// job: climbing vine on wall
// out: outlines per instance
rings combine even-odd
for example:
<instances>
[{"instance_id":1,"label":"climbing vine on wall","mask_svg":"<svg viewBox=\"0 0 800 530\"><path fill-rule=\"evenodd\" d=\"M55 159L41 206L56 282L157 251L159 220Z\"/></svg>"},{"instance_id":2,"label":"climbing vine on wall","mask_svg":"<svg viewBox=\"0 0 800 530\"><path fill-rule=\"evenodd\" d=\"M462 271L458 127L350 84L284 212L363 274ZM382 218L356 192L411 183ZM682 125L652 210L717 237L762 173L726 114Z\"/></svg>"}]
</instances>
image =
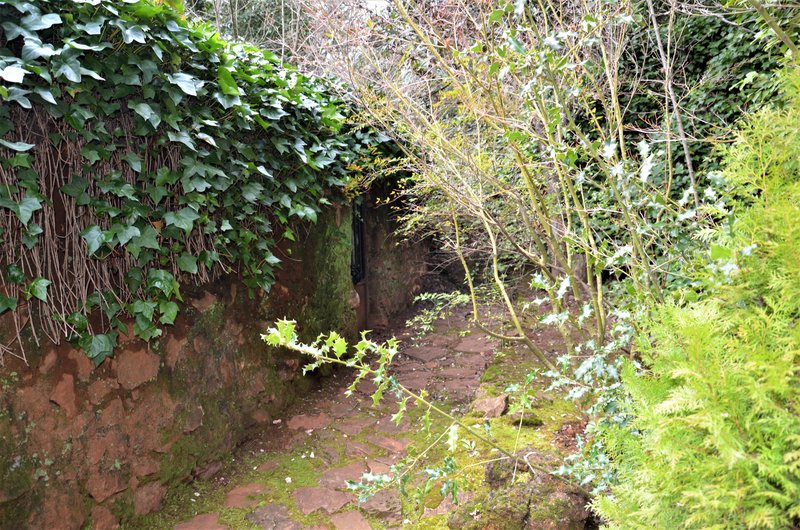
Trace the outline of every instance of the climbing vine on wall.
<instances>
[{"instance_id":1,"label":"climbing vine on wall","mask_svg":"<svg viewBox=\"0 0 800 530\"><path fill-rule=\"evenodd\" d=\"M386 139L374 131L348 128L348 108L327 83L284 66L273 54L248 45L225 42L206 24L186 21L170 7L148 0L117 2L106 0L0 1L0 313L15 322L16 335L0 351L25 357L20 332L27 324L35 341L42 332L57 342L64 336L82 347L97 364L112 353L119 333L131 333L150 341L177 317L183 282L205 283L224 273L238 272L249 288L269 291L279 259L272 252L278 239L294 239L294 221L314 220L330 188L342 187L351 171L357 171Z\"/></svg>"}]
</instances>

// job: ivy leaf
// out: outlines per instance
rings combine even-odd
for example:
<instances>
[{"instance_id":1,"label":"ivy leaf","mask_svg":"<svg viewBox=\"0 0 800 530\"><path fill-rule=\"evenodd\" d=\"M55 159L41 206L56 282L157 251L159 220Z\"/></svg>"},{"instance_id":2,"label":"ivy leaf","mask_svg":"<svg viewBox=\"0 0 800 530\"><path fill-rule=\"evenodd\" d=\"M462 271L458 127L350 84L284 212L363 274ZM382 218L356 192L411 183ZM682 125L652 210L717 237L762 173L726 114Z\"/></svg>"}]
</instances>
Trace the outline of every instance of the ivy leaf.
<instances>
[{"instance_id":1,"label":"ivy leaf","mask_svg":"<svg viewBox=\"0 0 800 530\"><path fill-rule=\"evenodd\" d=\"M23 225L27 226L34 212L42 208L41 201L38 199L27 194L16 206L16 212L18 217Z\"/></svg>"},{"instance_id":2,"label":"ivy leaf","mask_svg":"<svg viewBox=\"0 0 800 530\"><path fill-rule=\"evenodd\" d=\"M11 142L1 139L0 140L0 145L17 152L23 152L28 151L33 148L36 144L30 144L23 142Z\"/></svg>"},{"instance_id":3,"label":"ivy leaf","mask_svg":"<svg viewBox=\"0 0 800 530\"><path fill-rule=\"evenodd\" d=\"M91 225L82 231L80 234L87 243L88 254L91 255L95 253L101 246L107 242L107 237L104 231L97 225Z\"/></svg>"},{"instance_id":4,"label":"ivy leaf","mask_svg":"<svg viewBox=\"0 0 800 530\"><path fill-rule=\"evenodd\" d=\"M131 306L131 311L137 316L141 315L151 321L154 315L156 306L155 302L150 301L146 300L136 300Z\"/></svg>"},{"instance_id":5,"label":"ivy leaf","mask_svg":"<svg viewBox=\"0 0 800 530\"><path fill-rule=\"evenodd\" d=\"M39 277L29 284L26 290L25 295L26 300L29 300L34 297L44 302L47 302L47 287L53 283L49 280Z\"/></svg>"},{"instance_id":6,"label":"ivy leaf","mask_svg":"<svg viewBox=\"0 0 800 530\"><path fill-rule=\"evenodd\" d=\"M75 177L74 179L60 188L61 192L71 197L76 198L81 197L85 193L88 186L88 181L81 177Z\"/></svg>"},{"instance_id":7,"label":"ivy leaf","mask_svg":"<svg viewBox=\"0 0 800 530\"><path fill-rule=\"evenodd\" d=\"M73 83L80 83L82 77L80 63L74 58L64 58L63 56L54 58L52 64L58 67L54 69L54 74L57 78L62 76L67 80Z\"/></svg>"},{"instance_id":8,"label":"ivy leaf","mask_svg":"<svg viewBox=\"0 0 800 530\"><path fill-rule=\"evenodd\" d=\"M150 225L149 225L140 230L140 235L132 239L132 242L142 248L147 248L156 250L160 248L158 240L158 234L154 228Z\"/></svg>"},{"instance_id":9,"label":"ivy leaf","mask_svg":"<svg viewBox=\"0 0 800 530\"><path fill-rule=\"evenodd\" d=\"M153 325L152 320L147 320L144 316L137 314L135 318L134 327L134 331L135 335L146 341L159 336L162 334L162 330Z\"/></svg>"},{"instance_id":10,"label":"ivy leaf","mask_svg":"<svg viewBox=\"0 0 800 530\"><path fill-rule=\"evenodd\" d=\"M63 19L57 14L51 13L40 16L37 14L32 13L21 19L21 26L30 31L38 31L48 29L54 25L61 24Z\"/></svg>"},{"instance_id":11,"label":"ivy leaf","mask_svg":"<svg viewBox=\"0 0 800 530\"><path fill-rule=\"evenodd\" d=\"M260 183L256 182L250 182L243 186L241 192L243 197L246 201L254 203L258 201L259 198L261 198L264 187Z\"/></svg>"},{"instance_id":12,"label":"ivy leaf","mask_svg":"<svg viewBox=\"0 0 800 530\"><path fill-rule=\"evenodd\" d=\"M162 199L170 193L165 186L152 186L147 188L147 192L154 204L159 204Z\"/></svg>"},{"instance_id":13,"label":"ivy leaf","mask_svg":"<svg viewBox=\"0 0 800 530\"><path fill-rule=\"evenodd\" d=\"M235 81L230 71L227 67L221 66L218 70L218 81L223 94L231 96L240 96L240 90Z\"/></svg>"},{"instance_id":14,"label":"ivy leaf","mask_svg":"<svg viewBox=\"0 0 800 530\"><path fill-rule=\"evenodd\" d=\"M8 82L15 83L22 83L24 77L28 72L28 71L18 66L14 65L10 65L0 70L0 78L1 78Z\"/></svg>"},{"instance_id":15,"label":"ivy leaf","mask_svg":"<svg viewBox=\"0 0 800 530\"><path fill-rule=\"evenodd\" d=\"M193 228L194 222L200 217L195 211L188 207L185 207L177 212L169 212L164 215L164 219L167 225L175 226L185 231L188 235Z\"/></svg>"},{"instance_id":16,"label":"ivy leaf","mask_svg":"<svg viewBox=\"0 0 800 530\"><path fill-rule=\"evenodd\" d=\"M38 242L38 236L44 232L41 226L36 223L31 223L23 233L22 242L28 249L32 249Z\"/></svg>"},{"instance_id":17,"label":"ivy leaf","mask_svg":"<svg viewBox=\"0 0 800 530\"><path fill-rule=\"evenodd\" d=\"M66 317L66 322L72 326L78 332L83 332L88 329L88 318L83 314L79 312L74 312Z\"/></svg>"},{"instance_id":18,"label":"ivy leaf","mask_svg":"<svg viewBox=\"0 0 800 530\"><path fill-rule=\"evenodd\" d=\"M159 310L161 315L159 320L161 324L169 325L173 324L177 315L179 307L175 302L162 300L159 304Z\"/></svg>"},{"instance_id":19,"label":"ivy leaf","mask_svg":"<svg viewBox=\"0 0 800 530\"><path fill-rule=\"evenodd\" d=\"M88 145L85 145L81 150L81 155L89 161L90 165L100 160L101 158L97 149L94 149Z\"/></svg>"},{"instance_id":20,"label":"ivy leaf","mask_svg":"<svg viewBox=\"0 0 800 530\"><path fill-rule=\"evenodd\" d=\"M54 105L58 104L50 89L42 88L43 87L38 87L34 88L34 92L46 102Z\"/></svg>"},{"instance_id":21,"label":"ivy leaf","mask_svg":"<svg viewBox=\"0 0 800 530\"><path fill-rule=\"evenodd\" d=\"M176 132L172 131L168 131L167 135L170 141L177 142L181 143L193 151L196 151L196 148L190 136L186 131L180 131Z\"/></svg>"},{"instance_id":22,"label":"ivy leaf","mask_svg":"<svg viewBox=\"0 0 800 530\"><path fill-rule=\"evenodd\" d=\"M102 16L97 19L92 20L83 25L76 25L76 27L80 29L88 35L100 35L102 31L102 26L106 19Z\"/></svg>"},{"instance_id":23,"label":"ivy leaf","mask_svg":"<svg viewBox=\"0 0 800 530\"><path fill-rule=\"evenodd\" d=\"M123 32L123 39L126 44L129 44L133 42L138 42L142 44L146 44L146 35L142 27L138 25L134 25L124 29Z\"/></svg>"},{"instance_id":24,"label":"ivy leaf","mask_svg":"<svg viewBox=\"0 0 800 530\"><path fill-rule=\"evenodd\" d=\"M138 227L134 226L114 225L113 229L119 241L120 245L126 245L129 241L135 237L139 237L141 233Z\"/></svg>"},{"instance_id":25,"label":"ivy leaf","mask_svg":"<svg viewBox=\"0 0 800 530\"><path fill-rule=\"evenodd\" d=\"M178 285L173 276L168 271L161 269L149 269L147 276L147 284L150 289L164 294L164 296L169 297L178 290Z\"/></svg>"},{"instance_id":26,"label":"ivy leaf","mask_svg":"<svg viewBox=\"0 0 800 530\"><path fill-rule=\"evenodd\" d=\"M197 90L203 86L203 82L188 74L180 72L175 74L167 74L167 78L171 84L178 86L186 95L197 96Z\"/></svg>"},{"instance_id":27,"label":"ivy leaf","mask_svg":"<svg viewBox=\"0 0 800 530\"><path fill-rule=\"evenodd\" d=\"M201 132L196 134L197 137L216 148L217 146L215 139L209 135Z\"/></svg>"},{"instance_id":28,"label":"ivy leaf","mask_svg":"<svg viewBox=\"0 0 800 530\"><path fill-rule=\"evenodd\" d=\"M18 265L14 264L9 264L6 268L7 279L12 283L19 285L23 283L25 278L24 274L22 270Z\"/></svg>"},{"instance_id":29,"label":"ivy leaf","mask_svg":"<svg viewBox=\"0 0 800 530\"><path fill-rule=\"evenodd\" d=\"M135 153L133 152L129 152L122 156L121 157L122 160L126 161L135 172L140 173L142 169L142 161L140 157Z\"/></svg>"},{"instance_id":30,"label":"ivy leaf","mask_svg":"<svg viewBox=\"0 0 800 530\"><path fill-rule=\"evenodd\" d=\"M161 116L151 105L145 102L140 102L129 106L130 108L145 120L149 122L154 128L157 128L161 122Z\"/></svg>"},{"instance_id":31,"label":"ivy leaf","mask_svg":"<svg viewBox=\"0 0 800 530\"><path fill-rule=\"evenodd\" d=\"M177 260L178 267L181 271L194 274L198 272L197 258L187 253L183 253Z\"/></svg>"},{"instance_id":32,"label":"ivy leaf","mask_svg":"<svg viewBox=\"0 0 800 530\"><path fill-rule=\"evenodd\" d=\"M99 334L91 337L84 348L84 350L89 358L91 358L96 366L102 363L106 358L111 356L116 345L117 339L117 334Z\"/></svg>"},{"instance_id":33,"label":"ivy leaf","mask_svg":"<svg viewBox=\"0 0 800 530\"><path fill-rule=\"evenodd\" d=\"M13 311L16 310L18 301L16 297L11 297L0 294L0 314L2 314L9 310Z\"/></svg>"}]
</instances>

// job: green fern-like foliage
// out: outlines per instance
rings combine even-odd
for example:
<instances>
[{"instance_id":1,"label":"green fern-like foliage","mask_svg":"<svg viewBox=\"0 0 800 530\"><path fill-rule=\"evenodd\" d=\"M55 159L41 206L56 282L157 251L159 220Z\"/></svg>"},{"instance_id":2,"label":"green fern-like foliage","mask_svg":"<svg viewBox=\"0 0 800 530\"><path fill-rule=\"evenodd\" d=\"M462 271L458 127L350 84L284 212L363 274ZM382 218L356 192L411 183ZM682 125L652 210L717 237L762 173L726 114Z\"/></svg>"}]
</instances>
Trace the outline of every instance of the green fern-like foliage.
<instances>
[{"instance_id":1,"label":"green fern-like foliage","mask_svg":"<svg viewBox=\"0 0 800 530\"><path fill-rule=\"evenodd\" d=\"M788 71L785 89L792 104L780 110L765 110L749 119L726 156L725 179L732 184L736 216L722 229L709 259L705 295L691 305L671 304L655 308L645 324L641 350L648 366L640 375L629 365L623 378L631 394L634 421L631 427L605 433L620 479L607 496L597 499L594 506L610 528L705 529L795 528L800 519L800 247L800 74Z\"/></svg>"}]
</instances>

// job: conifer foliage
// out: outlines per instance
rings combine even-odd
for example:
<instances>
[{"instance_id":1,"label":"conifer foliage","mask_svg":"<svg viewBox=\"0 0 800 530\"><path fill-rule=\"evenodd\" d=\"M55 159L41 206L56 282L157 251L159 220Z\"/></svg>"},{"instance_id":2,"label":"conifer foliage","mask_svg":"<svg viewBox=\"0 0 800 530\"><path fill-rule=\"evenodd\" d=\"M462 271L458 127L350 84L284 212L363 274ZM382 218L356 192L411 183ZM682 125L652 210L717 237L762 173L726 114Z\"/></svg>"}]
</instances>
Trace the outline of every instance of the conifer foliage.
<instances>
[{"instance_id":1,"label":"conifer foliage","mask_svg":"<svg viewBox=\"0 0 800 530\"><path fill-rule=\"evenodd\" d=\"M766 109L750 118L734 144L726 153L723 177L729 183L734 212L731 222L720 229L698 288L699 300L690 304L659 305L645 325L640 347L649 369L639 376L630 364L623 379L631 395L633 422L629 427L605 434L620 478L608 497L601 497L595 504L613 528L790 528L800 520L800 263L797 252L800 247L800 144L795 128L800 120L800 75L792 70L785 85L790 102L784 110Z\"/></svg>"}]
</instances>

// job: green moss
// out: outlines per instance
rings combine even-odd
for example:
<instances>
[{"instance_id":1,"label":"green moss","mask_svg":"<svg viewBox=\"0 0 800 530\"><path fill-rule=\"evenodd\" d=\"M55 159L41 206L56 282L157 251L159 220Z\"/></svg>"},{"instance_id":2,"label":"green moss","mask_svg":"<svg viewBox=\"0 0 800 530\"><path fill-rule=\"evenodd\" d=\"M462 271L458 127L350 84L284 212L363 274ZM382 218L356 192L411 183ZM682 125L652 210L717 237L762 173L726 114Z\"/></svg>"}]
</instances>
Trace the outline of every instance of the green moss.
<instances>
[{"instance_id":1,"label":"green moss","mask_svg":"<svg viewBox=\"0 0 800 530\"><path fill-rule=\"evenodd\" d=\"M300 249L303 266L307 276L315 278L314 289L304 310L297 319L300 324L301 340L312 340L322 333L336 330L349 338L353 338L357 329L355 309L348 305L353 287L350 273L352 248L352 209L346 205L335 208L329 208L322 212L317 223Z\"/></svg>"},{"instance_id":2,"label":"green moss","mask_svg":"<svg viewBox=\"0 0 800 530\"><path fill-rule=\"evenodd\" d=\"M128 489L121 493L119 497L118 496L110 509L120 522L124 523L131 520L135 517L135 514L132 490Z\"/></svg>"},{"instance_id":3,"label":"green moss","mask_svg":"<svg viewBox=\"0 0 800 530\"><path fill-rule=\"evenodd\" d=\"M39 493L34 487L33 477L35 470L35 462L26 455L24 441L21 436L14 434L11 427L11 419L9 415L0 419L0 522L7 528L23 528L32 510L38 505Z\"/></svg>"}]
</instances>

